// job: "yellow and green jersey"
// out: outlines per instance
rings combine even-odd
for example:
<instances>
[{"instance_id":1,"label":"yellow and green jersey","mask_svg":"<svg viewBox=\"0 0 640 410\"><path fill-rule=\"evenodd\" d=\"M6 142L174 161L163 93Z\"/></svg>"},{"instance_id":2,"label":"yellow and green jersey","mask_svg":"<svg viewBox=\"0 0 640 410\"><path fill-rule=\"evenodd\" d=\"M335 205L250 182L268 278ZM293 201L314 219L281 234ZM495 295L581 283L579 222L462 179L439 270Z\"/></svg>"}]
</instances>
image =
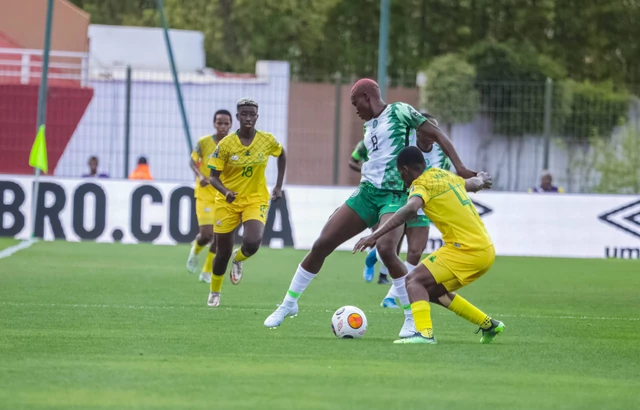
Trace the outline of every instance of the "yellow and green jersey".
<instances>
[{"instance_id":1,"label":"yellow and green jersey","mask_svg":"<svg viewBox=\"0 0 640 410\"><path fill-rule=\"evenodd\" d=\"M225 137L218 145L208 163L209 168L221 172L220 180L228 190L239 193L233 204L246 205L254 203L267 203L270 199L265 174L269 156L279 157L282 153L283 147L272 134L256 130L254 138L250 145L244 146L236 132ZM216 198L224 200L224 196L218 192Z\"/></svg>"},{"instance_id":2,"label":"yellow and green jersey","mask_svg":"<svg viewBox=\"0 0 640 410\"><path fill-rule=\"evenodd\" d=\"M473 203L468 197L464 179L448 171L436 168L429 168L418 178L414 181L410 189L409 197L420 196L424 202L423 210L426 215L435 225L442 234L443 240L446 244L464 250L475 250L484 249L492 245L492 241Z\"/></svg>"}]
</instances>

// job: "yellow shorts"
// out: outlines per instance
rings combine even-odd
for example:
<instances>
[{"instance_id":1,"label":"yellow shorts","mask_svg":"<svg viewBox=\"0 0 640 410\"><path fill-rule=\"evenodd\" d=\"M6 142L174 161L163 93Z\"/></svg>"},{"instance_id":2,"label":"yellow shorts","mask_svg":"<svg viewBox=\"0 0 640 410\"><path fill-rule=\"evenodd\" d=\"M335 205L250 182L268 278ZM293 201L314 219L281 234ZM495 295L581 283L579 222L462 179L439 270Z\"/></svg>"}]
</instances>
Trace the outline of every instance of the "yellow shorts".
<instances>
[{"instance_id":1,"label":"yellow shorts","mask_svg":"<svg viewBox=\"0 0 640 410\"><path fill-rule=\"evenodd\" d=\"M223 200L216 201L215 217L214 232L222 234L233 232L240 224L250 220L257 220L266 225L267 214L269 207L267 203L258 203L243 205L239 205L231 204Z\"/></svg>"},{"instance_id":2,"label":"yellow shorts","mask_svg":"<svg viewBox=\"0 0 640 410\"><path fill-rule=\"evenodd\" d=\"M199 226L212 225L214 224L214 218L215 202L203 200L196 198L196 214Z\"/></svg>"},{"instance_id":3,"label":"yellow shorts","mask_svg":"<svg viewBox=\"0 0 640 410\"><path fill-rule=\"evenodd\" d=\"M495 247L492 245L482 250L471 250L469 251L461 250L452 246L444 245L422 261L432 274L438 284L443 284L447 291L451 292L471 283L486 273L492 265L495 259Z\"/></svg>"}]
</instances>

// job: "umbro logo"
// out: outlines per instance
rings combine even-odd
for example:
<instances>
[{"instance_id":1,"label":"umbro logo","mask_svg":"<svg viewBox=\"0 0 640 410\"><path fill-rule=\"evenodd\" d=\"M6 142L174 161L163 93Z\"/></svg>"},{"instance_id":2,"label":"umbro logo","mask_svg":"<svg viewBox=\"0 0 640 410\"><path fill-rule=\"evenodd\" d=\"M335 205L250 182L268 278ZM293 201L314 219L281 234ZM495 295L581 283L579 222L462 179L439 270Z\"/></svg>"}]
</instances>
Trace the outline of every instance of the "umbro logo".
<instances>
[{"instance_id":1,"label":"umbro logo","mask_svg":"<svg viewBox=\"0 0 640 410\"><path fill-rule=\"evenodd\" d=\"M640 200L637 201L607 212L598 217L600 220L640 239Z\"/></svg>"},{"instance_id":2,"label":"umbro logo","mask_svg":"<svg viewBox=\"0 0 640 410\"><path fill-rule=\"evenodd\" d=\"M481 217L488 215L493 212L493 210L487 206L481 203L476 200L472 199L472 201L478 212L478 215Z\"/></svg>"}]
</instances>

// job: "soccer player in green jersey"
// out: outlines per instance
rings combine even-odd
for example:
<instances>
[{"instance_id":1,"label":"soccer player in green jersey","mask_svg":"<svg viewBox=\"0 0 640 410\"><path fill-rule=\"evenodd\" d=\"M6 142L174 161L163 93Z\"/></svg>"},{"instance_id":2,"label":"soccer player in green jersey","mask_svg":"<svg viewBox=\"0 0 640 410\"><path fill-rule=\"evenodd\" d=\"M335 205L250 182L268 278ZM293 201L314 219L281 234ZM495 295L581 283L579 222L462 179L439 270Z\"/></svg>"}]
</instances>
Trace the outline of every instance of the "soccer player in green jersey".
<instances>
[{"instance_id":1,"label":"soccer player in green jersey","mask_svg":"<svg viewBox=\"0 0 640 410\"><path fill-rule=\"evenodd\" d=\"M287 316L295 316L298 312L298 300L301 294L320 270L326 258L340 245L366 229L389 219L408 200L405 187L396 166L396 159L400 151L416 139L428 143L437 143L451 160L459 175L465 178L476 176L475 172L468 169L463 164L449 139L433 122L429 121L408 104L402 103L387 104L382 100L377 82L369 79L360 79L351 89L351 101L358 116L364 120L364 140L369 159L362 167L361 184L348 200L330 217L312 248L298 267L283 302L264 322L265 327L278 327ZM406 316L399 337L412 337L415 333L415 326L405 285L407 269L395 252L405 227L397 227L379 239L376 244L379 257L388 268L397 294Z\"/></svg>"}]
</instances>

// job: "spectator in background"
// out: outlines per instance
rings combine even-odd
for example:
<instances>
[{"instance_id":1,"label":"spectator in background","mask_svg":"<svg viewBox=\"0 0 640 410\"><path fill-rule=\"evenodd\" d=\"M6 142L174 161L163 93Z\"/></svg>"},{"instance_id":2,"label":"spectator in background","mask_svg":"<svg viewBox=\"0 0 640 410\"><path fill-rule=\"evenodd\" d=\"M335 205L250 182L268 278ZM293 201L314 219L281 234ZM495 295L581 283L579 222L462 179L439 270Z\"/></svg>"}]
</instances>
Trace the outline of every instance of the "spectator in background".
<instances>
[{"instance_id":1,"label":"spectator in background","mask_svg":"<svg viewBox=\"0 0 640 410\"><path fill-rule=\"evenodd\" d=\"M563 188L555 186L552 183L553 179L551 173L547 170L543 170L541 174L540 185L529 189L529 193L562 193L564 192Z\"/></svg>"},{"instance_id":2,"label":"spectator in background","mask_svg":"<svg viewBox=\"0 0 640 410\"><path fill-rule=\"evenodd\" d=\"M149 166L146 157L140 157L138 160L138 164L135 170L130 174L128 178L132 180L152 180L153 178L149 170Z\"/></svg>"},{"instance_id":3,"label":"spectator in background","mask_svg":"<svg viewBox=\"0 0 640 410\"><path fill-rule=\"evenodd\" d=\"M98 168L99 162L97 157L96 156L92 156L89 158L88 165L91 171L87 174L83 174L82 177L85 178L109 178L108 174L104 173L100 173L98 172Z\"/></svg>"}]
</instances>

